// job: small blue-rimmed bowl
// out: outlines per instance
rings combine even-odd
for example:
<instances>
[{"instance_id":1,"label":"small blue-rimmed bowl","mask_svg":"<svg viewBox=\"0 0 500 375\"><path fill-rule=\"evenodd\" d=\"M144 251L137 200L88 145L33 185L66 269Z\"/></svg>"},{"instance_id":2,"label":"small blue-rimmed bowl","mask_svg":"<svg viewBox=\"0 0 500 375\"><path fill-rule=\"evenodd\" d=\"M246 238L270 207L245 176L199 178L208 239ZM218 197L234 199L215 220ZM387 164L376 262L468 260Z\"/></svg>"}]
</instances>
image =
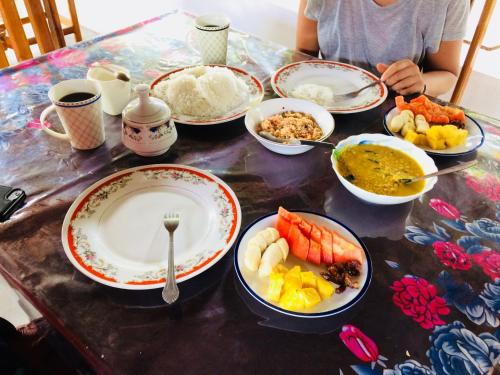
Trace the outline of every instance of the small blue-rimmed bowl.
<instances>
[{"instance_id":1,"label":"small blue-rimmed bowl","mask_svg":"<svg viewBox=\"0 0 500 375\"><path fill-rule=\"evenodd\" d=\"M296 312L283 309L273 302L266 300L266 292L269 280L265 278L259 278L258 273L250 270L245 266L244 255L249 240L259 231L267 227L275 226L278 214L275 212L262 217L250 224L240 235L235 248L234 264L237 277L248 294L261 304L273 311L290 317L301 318L325 318L335 316L349 310L362 299L369 287L372 276L372 263L366 247L358 237L347 227L341 223L327 216L307 211L293 211L311 223L324 226L329 229L334 230L362 248L364 252L364 260L358 281L360 285L359 289L347 288L342 294L335 294L331 297L322 301L317 305L307 310ZM301 260L290 254L284 265L289 268L300 264L302 271L312 271L317 275L326 269L325 265L317 266Z\"/></svg>"},{"instance_id":2,"label":"small blue-rimmed bowl","mask_svg":"<svg viewBox=\"0 0 500 375\"><path fill-rule=\"evenodd\" d=\"M480 125L473 119L466 114L465 127L469 134L464 144L442 150L434 150L430 148L422 146L416 146L424 150L428 155L435 156L446 156L450 157L463 156L473 152L483 145L485 138L484 132ZM388 126L394 117L400 113L399 109L397 107L393 107L386 112L385 114L383 123L385 131L391 135L403 139L401 134L392 132Z\"/></svg>"}]
</instances>

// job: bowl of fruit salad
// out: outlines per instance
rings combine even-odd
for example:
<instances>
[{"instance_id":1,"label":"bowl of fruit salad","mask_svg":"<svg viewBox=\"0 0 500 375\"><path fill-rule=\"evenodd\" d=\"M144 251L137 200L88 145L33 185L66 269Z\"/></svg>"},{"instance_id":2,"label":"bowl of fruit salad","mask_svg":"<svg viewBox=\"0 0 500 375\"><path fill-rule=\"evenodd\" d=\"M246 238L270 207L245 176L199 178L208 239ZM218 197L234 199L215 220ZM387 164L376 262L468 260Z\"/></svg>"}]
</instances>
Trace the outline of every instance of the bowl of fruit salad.
<instances>
[{"instance_id":1,"label":"bowl of fruit salad","mask_svg":"<svg viewBox=\"0 0 500 375\"><path fill-rule=\"evenodd\" d=\"M341 223L325 215L306 211L288 211L280 206L278 211L259 218L251 224L241 233L236 246L234 262L237 277L247 293L260 304L275 312L290 317L315 319L335 316L350 309L362 299L369 287L372 275L371 259L365 246L351 230Z\"/></svg>"}]
</instances>

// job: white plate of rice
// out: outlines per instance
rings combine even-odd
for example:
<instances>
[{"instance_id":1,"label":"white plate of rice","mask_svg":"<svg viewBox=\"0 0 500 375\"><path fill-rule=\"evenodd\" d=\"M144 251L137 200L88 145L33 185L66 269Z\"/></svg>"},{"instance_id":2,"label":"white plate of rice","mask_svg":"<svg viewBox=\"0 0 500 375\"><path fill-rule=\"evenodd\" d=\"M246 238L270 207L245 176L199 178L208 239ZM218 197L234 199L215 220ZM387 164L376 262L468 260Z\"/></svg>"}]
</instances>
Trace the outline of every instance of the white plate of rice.
<instances>
[{"instance_id":1,"label":"white plate of rice","mask_svg":"<svg viewBox=\"0 0 500 375\"><path fill-rule=\"evenodd\" d=\"M157 78L151 85L151 94L165 101L172 111L172 118L177 122L190 125L210 125L223 123L243 117L249 108L261 102L264 94L262 83L255 77L241 69L222 65L208 65L206 66L194 66L175 69Z\"/></svg>"},{"instance_id":2,"label":"white plate of rice","mask_svg":"<svg viewBox=\"0 0 500 375\"><path fill-rule=\"evenodd\" d=\"M311 60L298 62L289 64L277 70L271 80L272 88L280 97L301 99L311 101L321 105L331 113L353 113L365 111L376 107L384 102L388 93L387 88L382 82L361 92L357 97L340 101L335 100L334 96L354 91L379 79L374 74L355 66L338 62L323 60Z\"/></svg>"}]
</instances>

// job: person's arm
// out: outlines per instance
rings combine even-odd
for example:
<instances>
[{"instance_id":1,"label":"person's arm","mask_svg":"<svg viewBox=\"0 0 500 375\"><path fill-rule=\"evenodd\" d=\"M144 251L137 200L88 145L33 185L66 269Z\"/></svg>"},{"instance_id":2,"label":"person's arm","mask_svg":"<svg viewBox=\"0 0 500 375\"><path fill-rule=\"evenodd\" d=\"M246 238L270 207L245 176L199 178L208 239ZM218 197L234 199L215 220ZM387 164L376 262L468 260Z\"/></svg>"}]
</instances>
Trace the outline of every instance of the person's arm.
<instances>
[{"instance_id":1,"label":"person's arm","mask_svg":"<svg viewBox=\"0 0 500 375\"><path fill-rule=\"evenodd\" d=\"M317 32L317 21L312 20L305 17L304 12L307 4L307 0L300 0L298 15L296 37L296 49L307 54L317 57L319 52L319 46Z\"/></svg>"},{"instance_id":2,"label":"person's arm","mask_svg":"<svg viewBox=\"0 0 500 375\"><path fill-rule=\"evenodd\" d=\"M425 93L433 96L437 96L448 92L456 82L460 71L460 52L462 41L456 40L454 41L441 41L438 52L426 55L426 65L430 71L422 73L417 65L410 60L402 60L394 62L390 65L382 64L377 64L377 70L382 73L381 80L385 82L390 88L400 94L405 95L423 92L425 86Z\"/></svg>"}]
</instances>

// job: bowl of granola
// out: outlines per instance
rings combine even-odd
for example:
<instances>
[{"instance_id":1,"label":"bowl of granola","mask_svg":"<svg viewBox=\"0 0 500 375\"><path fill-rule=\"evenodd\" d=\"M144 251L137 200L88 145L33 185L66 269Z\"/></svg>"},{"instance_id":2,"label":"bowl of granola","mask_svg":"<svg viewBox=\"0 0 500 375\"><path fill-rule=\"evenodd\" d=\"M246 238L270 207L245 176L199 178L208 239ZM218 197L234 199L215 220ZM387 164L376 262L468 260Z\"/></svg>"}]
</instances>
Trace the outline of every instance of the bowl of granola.
<instances>
[{"instance_id":1,"label":"bowl of granola","mask_svg":"<svg viewBox=\"0 0 500 375\"><path fill-rule=\"evenodd\" d=\"M311 146L296 144L292 144L297 140L325 141L333 132L335 124L332 115L320 105L305 100L288 98L280 98L278 99L273 99L262 102L248 111L245 117L245 125L248 131L265 147L274 152L285 155L294 155L303 153L315 147ZM266 137L260 136L261 131L268 135ZM268 139L273 138L279 139L279 142Z\"/></svg>"}]
</instances>

